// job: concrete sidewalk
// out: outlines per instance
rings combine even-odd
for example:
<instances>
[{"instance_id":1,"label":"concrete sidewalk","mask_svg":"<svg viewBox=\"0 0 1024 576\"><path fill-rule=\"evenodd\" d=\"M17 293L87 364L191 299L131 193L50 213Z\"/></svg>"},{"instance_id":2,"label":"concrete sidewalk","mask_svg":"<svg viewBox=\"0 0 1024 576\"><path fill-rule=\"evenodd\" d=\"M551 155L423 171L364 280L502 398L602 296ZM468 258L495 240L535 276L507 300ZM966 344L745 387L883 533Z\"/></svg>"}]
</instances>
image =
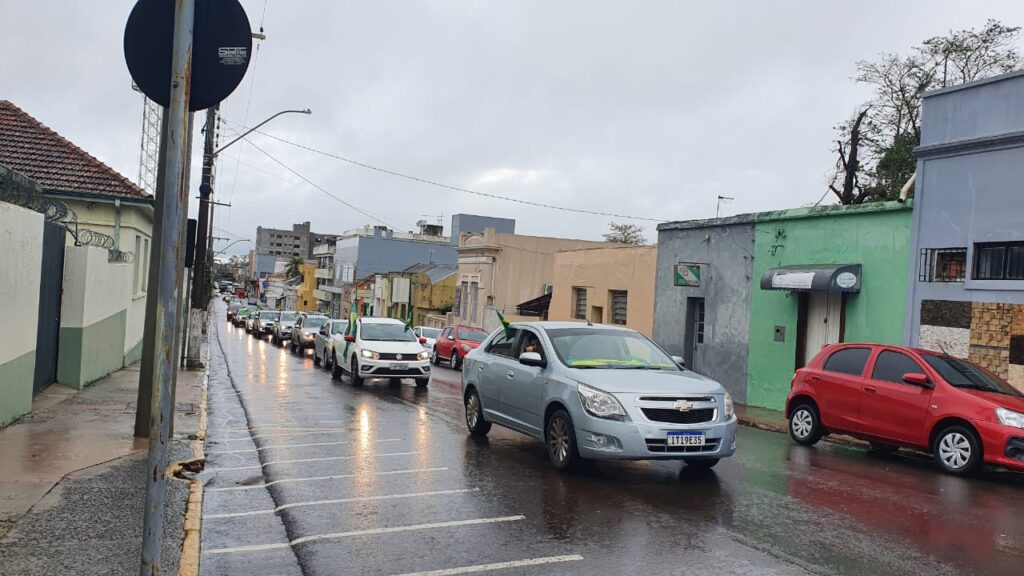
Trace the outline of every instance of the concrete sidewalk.
<instances>
[{"instance_id":1,"label":"concrete sidewalk","mask_svg":"<svg viewBox=\"0 0 1024 576\"><path fill-rule=\"evenodd\" d=\"M32 411L21 420L0 431L0 566L4 575L138 574L140 559L148 441L133 438L139 368L137 364L114 373L79 392L55 384L35 397ZM174 437L169 446L171 463L190 460L196 457L192 441L199 430L201 397L206 372L178 372ZM161 569L162 574L177 574L184 534L183 523L189 492L189 481L175 479L168 481Z\"/></svg>"},{"instance_id":2,"label":"concrete sidewalk","mask_svg":"<svg viewBox=\"0 0 1024 576\"><path fill-rule=\"evenodd\" d=\"M737 420L740 425L783 434L789 434L787 417L783 411L740 404L736 404L735 409ZM840 434L829 434L822 439L828 442L852 446L867 447L868 443L857 438Z\"/></svg>"}]
</instances>

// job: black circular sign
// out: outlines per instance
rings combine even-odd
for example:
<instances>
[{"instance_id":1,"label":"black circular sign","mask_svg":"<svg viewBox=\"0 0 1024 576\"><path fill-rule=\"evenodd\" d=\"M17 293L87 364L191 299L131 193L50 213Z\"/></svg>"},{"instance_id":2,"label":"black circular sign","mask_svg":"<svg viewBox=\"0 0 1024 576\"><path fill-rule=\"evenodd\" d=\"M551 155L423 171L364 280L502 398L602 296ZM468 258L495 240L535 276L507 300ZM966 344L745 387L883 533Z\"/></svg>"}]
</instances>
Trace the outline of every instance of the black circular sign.
<instances>
[{"instance_id":1,"label":"black circular sign","mask_svg":"<svg viewBox=\"0 0 1024 576\"><path fill-rule=\"evenodd\" d=\"M195 0L190 96L190 111L203 110L219 103L234 91L245 75L252 52L252 40L250 23L244 10L238 0ZM169 106L175 7L177 0L138 0L130 15L125 29L124 48L126 62L135 84L148 97L165 108Z\"/></svg>"}]
</instances>

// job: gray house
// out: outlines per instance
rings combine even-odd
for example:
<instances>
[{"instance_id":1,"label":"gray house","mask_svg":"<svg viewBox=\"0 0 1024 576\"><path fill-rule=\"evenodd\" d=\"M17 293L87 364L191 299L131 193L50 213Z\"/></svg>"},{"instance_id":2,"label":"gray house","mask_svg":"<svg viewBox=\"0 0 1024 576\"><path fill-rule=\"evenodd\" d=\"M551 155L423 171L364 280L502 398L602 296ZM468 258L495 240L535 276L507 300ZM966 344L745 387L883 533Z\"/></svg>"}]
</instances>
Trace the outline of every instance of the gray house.
<instances>
[{"instance_id":1,"label":"gray house","mask_svg":"<svg viewBox=\"0 0 1024 576\"><path fill-rule=\"evenodd\" d=\"M924 98L921 144L916 150L918 161L912 228L912 257L917 260L909 274L905 341L913 345L949 353L975 361L1019 386L1024 388L1024 70L929 93Z\"/></svg>"}]
</instances>

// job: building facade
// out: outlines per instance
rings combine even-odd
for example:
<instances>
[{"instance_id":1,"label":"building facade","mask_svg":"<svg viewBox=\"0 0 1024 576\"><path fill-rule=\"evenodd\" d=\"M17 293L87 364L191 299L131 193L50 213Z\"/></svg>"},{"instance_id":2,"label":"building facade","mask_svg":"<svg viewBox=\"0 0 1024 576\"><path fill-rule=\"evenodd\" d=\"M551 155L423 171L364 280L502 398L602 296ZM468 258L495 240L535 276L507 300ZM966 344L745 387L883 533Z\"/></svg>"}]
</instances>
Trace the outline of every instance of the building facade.
<instances>
[{"instance_id":1,"label":"building facade","mask_svg":"<svg viewBox=\"0 0 1024 576\"><path fill-rule=\"evenodd\" d=\"M627 246L623 247L603 247L554 253L553 264L553 286L547 319L561 321L574 320L625 325L649 336L653 336L655 280L657 265L657 246Z\"/></svg>"},{"instance_id":2,"label":"building facade","mask_svg":"<svg viewBox=\"0 0 1024 576\"><path fill-rule=\"evenodd\" d=\"M469 214L454 214L451 219L451 241L453 245L458 246L462 234L469 232L481 233L487 228L493 228L496 232L506 234L514 234L516 222L514 219L500 218Z\"/></svg>"},{"instance_id":3,"label":"building facade","mask_svg":"<svg viewBox=\"0 0 1024 576\"><path fill-rule=\"evenodd\" d=\"M411 313L414 325L422 325L426 323L427 317L441 315L451 311L454 302L455 282L457 275L457 268L453 266L430 264L418 264L399 272L394 272L378 277L377 281L385 284L381 291L382 296L386 296L386 300L381 305L379 314L402 320L408 319Z\"/></svg>"},{"instance_id":4,"label":"building facade","mask_svg":"<svg viewBox=\"0 0 1024 576\"><path fill-rule=\"evenodd\" d=\"M921 143L915 151L918 157L911 250L916 263L909 271L905 339L913 345L970 359L1024 389L1024 171L1024 70L928 93L924 96Z\"/></svg>"},{"instance_id":5,"label":"building facade","mask_svg":"<svg viewBox=\"0 0 1024 576\"><path fill-rule=\"evenodd\" d=\"M317 263L315 273L316 285L312 294L316 301L318 310L327 314L332 317L340 317L341 303L341 289L335 286L335 279L336 273L334 259L336 247L335 241L315 246L313 256Z\"/></svg>"},{"instance_id":6,"label":"building facade","mask_svg":"<svg viewBox=\"0 0 1024 576\"><path fill-rule=\"evenodd\" d=\"M334 285L339 288L361 278L403 270L419 263L454 266L457 261L456 249L450 245L449 238L436 235L397 233L383 226L378 226L347 232L337 240L333 258L335 270Z\"/></svg>"},{"instance_id":7,"label":"building facade","mask_svg":"<svg viewBox=\"0 0 1024 576\"><path fill-rule=\"evenodd\" d=\"M712 220L660 224L654 336L670 352L684 357L692 369L720 381L740 403L777 409L782 407L795 369L807 364L825 344L850 341L902 343L906 280L909 257L911 206L888 201L857 206L833 206L760 213Z\"/></svg>"},{"instance_id":8,"label":"building facade","mask_svg":"<svg viewBox=\"0 0 1024 576\"><path fill-rule=\"evenodd\" d=\"M336 235L313 233L311 229L311 223L307 221L300 224L294 224L291 230L257 227L256 252L285 258L298 257L305 259L313 259L313 249L319 245L333 242L337 237Z\"/></svg>"},{"instance_id":9,"label":"building facade","mask_svg":"<svg viewBox=\"0 0 1024 576\"><path fill-rule=\"evenodd\" d=\"M495 311L499 311L509 320L525 318L517 313L520 305L544 296L552 291L554 278L554 256L556 252L609 246L606 242L602 242L500 233L491 227L480 233L463 231L458 249L458 277L453 313L457 322L490 330L500 325Z\"/></svg>"}]
</instances>

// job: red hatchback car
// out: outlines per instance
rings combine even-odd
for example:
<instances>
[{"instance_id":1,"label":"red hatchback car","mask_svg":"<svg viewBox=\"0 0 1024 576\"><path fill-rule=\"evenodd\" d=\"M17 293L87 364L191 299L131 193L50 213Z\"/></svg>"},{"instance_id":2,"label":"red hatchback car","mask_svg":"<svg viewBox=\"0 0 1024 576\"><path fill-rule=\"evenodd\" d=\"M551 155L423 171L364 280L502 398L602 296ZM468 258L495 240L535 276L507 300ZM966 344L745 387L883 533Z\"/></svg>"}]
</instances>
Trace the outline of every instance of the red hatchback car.
<instances>
[{"instance_id":1,"label":"red hatchback car","mask_svg":"<svg viewBox=\"0 0 1024 576\"><path fill-rule=\"evenodd\" d=\"M875 450L892 451L901 446L931 452L940 466L948 473L966 476L986 463L1024 472L1024 394L988 371L972 363L943 354L896 346L868 344L826 345L807 367L797 370L786 404L790 435L798 444L813 445L825 434L843 433L869 440Z\"/></svg>"},{"instance_id":2,"label":"red hatchback car","mask_svg":"<svg viewBox=\"0 0 1024 576\"><path fill-rule=\"evenodd\" d=\"M453 369L461 369L461 360L472 350L479 346L488 335L488 333L478 328L466 326L451 326L444 329L436 340L431 360L434 365L438 365L442 359L447 361Z\"/></svg>"}]
</instances>

